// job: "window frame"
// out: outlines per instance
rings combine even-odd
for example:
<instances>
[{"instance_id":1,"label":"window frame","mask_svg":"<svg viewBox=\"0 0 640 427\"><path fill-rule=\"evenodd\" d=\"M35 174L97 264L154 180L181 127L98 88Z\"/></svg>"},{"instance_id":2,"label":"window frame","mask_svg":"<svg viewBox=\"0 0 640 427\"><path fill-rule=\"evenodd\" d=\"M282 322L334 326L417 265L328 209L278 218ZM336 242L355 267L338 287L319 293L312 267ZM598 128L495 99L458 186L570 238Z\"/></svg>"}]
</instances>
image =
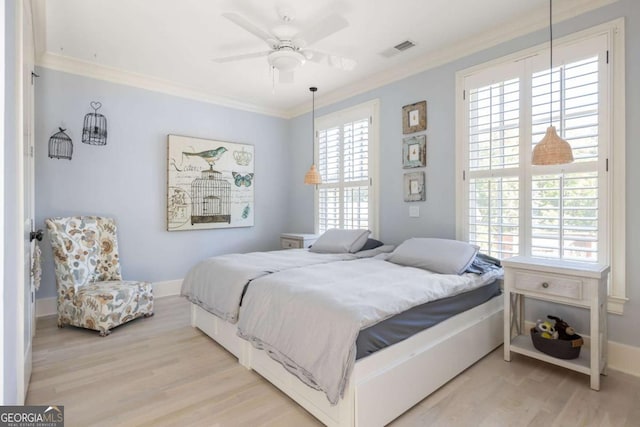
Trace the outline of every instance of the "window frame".
<instances>
[{"instance_id":1,"label":"window frame","mask_svg":"<svg viewBox=\"0 0 640 427\"><path fill-rule=\"evenodd\" d=\"M314 158L319 160L319 136L320 130L336 126L341 126L348 122L357 120L369 116L369 123L368 159L369 165L369 222L369 228L371 232L371 236L375 238L379 237L379 160L379 100L375 99L348 108L315 118L314 151ZM314 186L314 233L319 234L319 189L322 184Z\"/></svg>"},{"instance_id":2,"label":"window frame","mask_svg":"<svg viewBox=\"0 0 640 427\"><path fill-rule=\"evenodd\" d=\"M624 17L553 40L555 48L559 50L571 44L604 35L606 39L608 56L607 88L603 114L607 117L607 126L601 128L600 135L608 139L608 151L601 154L600 168L608 168L608 177L605 190L608 195L608 204L601 212L606 221L603 231L608 247L607 261L611 268L608 302L608 311L617 314L624 314L624 304L627 300L626 265L626 203L625 158L626 144L625 121L625 70ZM536 56L548 58L548 43L545 43L456 72L456 238L460 240L468 240L468 184L466 180L468 172L467 103L465 99L465 85L470 77L493 73L498 66L507 67L511 64L519 67L518 62ZM527 201L522 209L531 209L528 204L530 184L522 179L525 175L525 169L531 169L531 165L525 164L521 171L521 193ZM521 97L521 102L530 102L530 92ZM530 137L530 117L525 117L526 125ZM530 141L520 145L530 150ZM530 159L530 153L521 151L526 157ZM521 227L530 228L529 224L521 223ZM520 243L522 247L530 242L526 240ZM520 138L527 138L527 134L521 134ZM529 110L521 106L521 111ZM554 167L546 167L551 172Z\"/></svg>"}]
</instances>

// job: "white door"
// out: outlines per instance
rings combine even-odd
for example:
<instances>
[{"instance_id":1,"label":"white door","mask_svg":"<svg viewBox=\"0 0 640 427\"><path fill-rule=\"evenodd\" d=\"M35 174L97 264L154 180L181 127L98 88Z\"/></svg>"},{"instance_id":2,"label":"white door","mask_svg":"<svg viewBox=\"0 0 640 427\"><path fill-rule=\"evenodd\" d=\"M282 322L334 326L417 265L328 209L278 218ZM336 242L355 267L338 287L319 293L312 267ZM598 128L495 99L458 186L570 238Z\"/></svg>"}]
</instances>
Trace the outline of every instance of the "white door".
<instances>
[{"instance_id":1,"label":"white door","mask_svg":"<svg viewBox=\"0 0 640 427\"><path fill-rule=\"evenodd\" d=\"M24 376L23 381L24 387L22 396L26 397L32 368L32 340L35 333L35 291L31 271L34 242L34 179L34 89L35 53L31 7L31 1L22 2L21 32L22 39L20 61L21 67L20 71L21 101L21 113L23 165L23 219L24 243L24 280L23 287L24 309L22 315L24 324L23 339Z\"/></svg>"}]
</instances>

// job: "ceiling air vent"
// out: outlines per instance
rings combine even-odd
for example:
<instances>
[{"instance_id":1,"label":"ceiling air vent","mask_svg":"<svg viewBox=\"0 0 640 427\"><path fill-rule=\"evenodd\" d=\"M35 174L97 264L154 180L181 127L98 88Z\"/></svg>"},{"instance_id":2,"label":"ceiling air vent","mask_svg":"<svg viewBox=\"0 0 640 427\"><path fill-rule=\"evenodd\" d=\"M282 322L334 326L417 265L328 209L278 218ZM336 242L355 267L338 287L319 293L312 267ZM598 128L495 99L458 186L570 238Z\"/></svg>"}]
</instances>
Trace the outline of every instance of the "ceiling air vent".
<instances>
[{"instance_id":1,"label":"ceiling air vent","mask_svg":"<svg viewBox=\"0 0 640 427\"><path fill-rule=\"evenodd\" d=\"M383 56L388 58L405 51L415 46L415 43L410 40L406 40L380 53Z\"/></svg>"},{"instance_id":2,"label":"ceiling air vent","mask_svg":"<svg viewBox=\"0 0 640 427\"><path fill-rule=\"evenodd\" d=\"M401 43L393 47L396 49L400 51L403 51L415 46L415 45L416 44L409 40L406 40Z\"/></svg>"}]
</instances>

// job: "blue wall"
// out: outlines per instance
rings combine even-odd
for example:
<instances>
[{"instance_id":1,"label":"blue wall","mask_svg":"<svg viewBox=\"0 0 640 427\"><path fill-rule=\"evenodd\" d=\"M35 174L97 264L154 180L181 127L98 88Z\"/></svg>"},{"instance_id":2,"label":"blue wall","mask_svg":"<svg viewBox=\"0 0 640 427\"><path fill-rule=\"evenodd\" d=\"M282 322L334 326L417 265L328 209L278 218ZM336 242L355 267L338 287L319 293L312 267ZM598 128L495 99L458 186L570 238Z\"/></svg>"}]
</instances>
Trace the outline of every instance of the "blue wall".
<instances>
[{"instance_id":1,"label":"blue wall","mask_svg":"<svg viewBox=\"0 0 640 427\"><path fill-rule=\"evenodd\" d=\"M196 261L216 254L273 249L279 246L279 233L286 228L288 193L290 156L288 150L288 125L286 120L231 109L46 69L39 69L36 92L36 222L40 228L48 217L87 214L97 214L114 217L119 225L119 245L124 279L156 281L181 279ZM171 232L166 231L167 134L176 134L255 145L255 226L248 228ZM103 106L100 111L108 120L108 139L106 146L92 146L80 142L84 115L90 111L90 101L100 101ZM74 144L72 161L48 158L48 140L59 126L65 127ZM43 245L43 276L38 298L55 296L55 280L50 246L46 240Z\"/></svg>"},{"instance_id":2,"label":"blue wall","mask_svg":"<svg viewBox=\"0 0 640 427\"><path fill-rule=\"evenodd\" d=\"M455 72L549 41L546 29L513 40L332 105L317 109L316 117L344 109L375 98L380 99L380 238L387 243L399 243L411 236L425 236L455 238ZM627 276L629 302L625 305L625 316L609 315L610 338L615 341L640 347L640 338L636 325L640 324L640 263L635 262L640 256L640 196L633 185L640 181L640 170L632 166L640 161L640 145L633 143L640 139L640 104L637 99L640 88L640 58L637 53L640 48L640 0L620 0L615 3L554 26L554 37L559 37L622 17L626 18L626 74L627 202ZM404 171L401 166L402 141L401 106L427 99L427 152L426 185L427 201L420 203L404 203L402 197L402 176ZM313 189L293 179L291 215L292 228L309 231L313 229ZM555 313L572 320L579 329L588 331L588 317L586 311L533 302L528 306L527 319L543 318L548 313ZM299 141L290 147L296 158L309 159L311 143L307 143L311 124L310 113L291 119L291 141ZM293 176L303 176L308 166L307 161L293 165ZM408 205L420 206L420 218L409 218Z\"/></svg>"},{"instance_id":3,"label":"blue wall","mask_svg":"<svg viewBox=\"0 0 640 427\"><path fill-rule=\"evenodd\" d=\"M316 117L347 108L374 99L380 99L379 204L379 236L385 243L396 244L414 236L427 236L449 238L455 237L455 168L454 97L455 71L450 65L419 74L335 104L316 110ZM426 173L427 194L425 202L405 203L403 197L403 174L412 170L402 170L402 117L401 112L402 106L427 99L427 162ZM292 189L291 224L294 229L309 232L314 231L314 217L308 213L313 211L313 188L294 180ZM310 113L291 120L291 141L297 141L291 148L295 158L310 159L311 143L309 139L311 120ZM294 164L294 176L303 176L308 166L308 161ZM409 218L409 205L420 207L420 218Z\"/></svg>"}]
</instances>

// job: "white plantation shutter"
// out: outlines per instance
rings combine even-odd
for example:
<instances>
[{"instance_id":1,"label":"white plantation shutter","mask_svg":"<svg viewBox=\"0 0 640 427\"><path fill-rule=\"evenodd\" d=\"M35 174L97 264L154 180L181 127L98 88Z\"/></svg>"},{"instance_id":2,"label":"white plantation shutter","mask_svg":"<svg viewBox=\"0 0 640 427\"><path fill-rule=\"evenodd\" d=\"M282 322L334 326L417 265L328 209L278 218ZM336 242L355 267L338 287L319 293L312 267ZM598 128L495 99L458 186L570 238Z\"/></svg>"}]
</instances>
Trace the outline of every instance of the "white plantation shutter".
<instances>
[{"instance_id":1,"label":"white plantation shutter","mask_svg":"<svg viewBox=\"0 0 640 427\"><path fill-rule=\"evenodd\" d=\"M373 117L372 105L366 106L324 117L318 119L317 145L318 159L318 169L324 182L316 187L316 232L321 233L332 228L359 229L373 229L373 219L374 213L372 191L372 165L374 141L372 129Z\"/></svg>"},{"instance_id":2,"label":"white plantation shutter","mask_svg":"<svg viewBox=\"0 0 640 427\"><path fill-rule=\"evenodd\" d=\"M507 177L503 178L471 178L469 184L469 242L479 246L481 252L501 259L519 254L520 247L519 232L520 212L519 189L519 181L517 177Z\"/></svg>"},{"instance_id":3,"label":"white plantation shutter","mask_svg":"<svg viewBox=\"0 0 640 427\"><path fill-rule=\"evenodd\" d=\"M532 145L541 140L549 124L550 108L552 109L553 123L559 134L571 144L576 162L597 161L598 156L599 84L598 74L599 60L598 55L587 59L569 63L561 68L554 68L552 75L552 85L549 81L550 74L548 69L538 73L534 73L532 77ZM550 92L552 87L552 103L550 103Z\"/></svg>"},{"instance_id":4,"label":"white plantation shutter","mask_svg":"<svg viewBox=\"0 0 640 427\"><path fill-rule=\"evenodd\" d=\"M598 176L597 172L542 175L536 175L532 179L531 244L531 254L538 257L551 258L558 258L581 261L598 262Z\"/></svg>"},{"instance_id":5,"label":"white plantation shutter","mask_svg":"<svg viewBox=\"0 0 640 427\"><path fill-rule=\"evenodd\" d=\"M517 168L519 163L519 106L520 94L519 81L517 78L470 90L469 115L469 171L484 171L496 169L513 167Z\"/></svg>"},{"instance_id":6,"label":"white plantation shutter","mask_svg":"<svg viewBox=\"0 0 640 427\"><path fill-rule=\"evenodd\" d=\"M608 196L608 175L602 161L609 151L607 135L601 131L607 128L608 89L602 76L607 73L606 36L599 35L560 49L555 63L562 64L551 69L543 63L548 58L548 51L503 64L495 65L465 77L464 104L465 131L462 157L465 221L463 236L485 253L503 259L518 255L588 262L608 262L610 246L604 220L607 216ZM575 160L572 164L546 166L531 166L531 150L542 138L551 122L559 134L571 144Z\"/></svg>"},{"instance_id":7,"label":"white plantation shutter","mask_svg":"<svg viewBox=\"0 0 640 427\"><path fill-rule=\"evenodd\" d=\"M318 188L318 195L319 199L318 204L318 216L321 233L328 229L340 227L341 205L340 191L341 173L341 129L337 127L327 129L323 129L318 132L319 158L318 170L322 177L323 183Z\"/></svg>"},{"instance_id":8,"label":"white plantation shutter","mask_svg":"<svg viewBox=\"0 0 640 427\"><path fill-rule=\"evenodd\" d=\"M598 54L586 58L568 62L564 66L533 73L531 80L531 94L532 140L534 144L542 139L551 119L559 134L571 144L575 163L560 166L562 172L553 174L540 174L534 169L531 179L531 256L591 262L597 262L603 259L599 254L599 196L600 178L598 171L599 147L599 105L601 97L599 89L599 76L600 58Z\"/></svg>"},{"instance_id":9,"label":"white plantation shutter","mask_svg":"<svg viewBox=\"0 0 640 427\"><path fill-rule=\"evenodd\" d=\"M468 241L480 247L481 252L501 259L519 254L520 246L519 159L519 148L520 122L519 118L520 96L520 82L518 77L469 90L468 123L468 175L469 180L468 195Z\"/></svg>"}]
</instances>

